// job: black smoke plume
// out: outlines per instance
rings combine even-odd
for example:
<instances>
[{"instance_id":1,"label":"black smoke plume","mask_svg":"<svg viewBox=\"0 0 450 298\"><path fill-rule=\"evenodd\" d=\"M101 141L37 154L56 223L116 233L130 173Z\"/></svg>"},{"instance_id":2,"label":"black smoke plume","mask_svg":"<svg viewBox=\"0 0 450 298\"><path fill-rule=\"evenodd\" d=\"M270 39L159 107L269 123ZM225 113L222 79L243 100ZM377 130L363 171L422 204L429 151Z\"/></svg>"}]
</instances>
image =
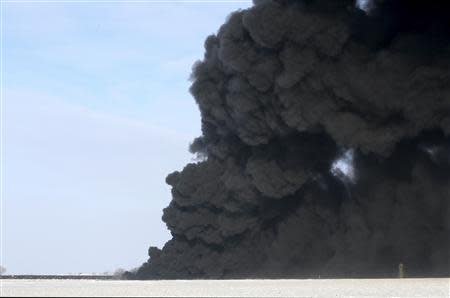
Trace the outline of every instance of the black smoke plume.
<instances>
[{"instance_id":1,"label":"black smoke plume","mask_svg":"<svg viewBox=\"0 0 450 298\"><path fill-rule=\"evenodd\" d=\"M194 66L191 91L201 111L202 136L194 141L190 149L203 159L167 176L166 182L172 186L173 199L162 217L174 237L161 249L150 247L150 260L142 266L133 278L350 277L394 277L401 262L408 276L449 276L450 198L450 7L449 1L380 0L355 2L350 0L255 0L254 7L232 13L216 35L207 37L205 58Z\"/></svg>"}]
</instances>

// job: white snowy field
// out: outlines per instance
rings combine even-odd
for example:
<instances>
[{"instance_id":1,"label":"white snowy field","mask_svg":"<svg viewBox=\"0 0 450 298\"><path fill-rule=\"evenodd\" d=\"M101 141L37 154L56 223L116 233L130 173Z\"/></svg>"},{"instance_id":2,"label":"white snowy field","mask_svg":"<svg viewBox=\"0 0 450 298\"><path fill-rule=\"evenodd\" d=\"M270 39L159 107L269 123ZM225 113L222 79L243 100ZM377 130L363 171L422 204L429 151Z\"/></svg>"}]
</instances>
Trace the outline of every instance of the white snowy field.
<instances>
[{"instance_id":1,"label":"white snowy field","mask_svg":"<svg viewBox=\"0 0 450 298\"><path fill-rule=\"evenodd\" d=\"M199 297L317 297L423 297L431 298L438 297L450 298L450 278L438 278L436 279L330 279L308 280L177 280L145 281L85 280L1 280L1 296L148 296L155 296L162 297L166 296Z\"/></svg>"}]
</instances>

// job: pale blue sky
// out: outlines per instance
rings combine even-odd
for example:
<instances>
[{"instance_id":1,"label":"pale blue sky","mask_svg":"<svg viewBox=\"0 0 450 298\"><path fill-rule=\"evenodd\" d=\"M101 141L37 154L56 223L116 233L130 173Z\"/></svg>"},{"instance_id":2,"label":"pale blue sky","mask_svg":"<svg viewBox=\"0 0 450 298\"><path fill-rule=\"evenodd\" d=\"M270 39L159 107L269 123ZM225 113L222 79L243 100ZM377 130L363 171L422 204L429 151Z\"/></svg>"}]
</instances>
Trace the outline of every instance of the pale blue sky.
<instances>
[{"instance_id":1,"label":"pale blue sky","mask_svg":"<svg viewBox=\"0 0 450 298\"><path fill-rule=\"evenodd\" d=\"M250 6L251 2L228 3L3 3L3 106L4 141L3 238L3 263L10 274L55 274L112 271L119 267L130 269L139 265L147 259L148 245L161 246L171 237L161 219L162 210L170 201L170 188L164 183L165 175L181 168L193 159L187 150L190 141L200 134L200 119L198 109L188 90L191 65L203 56L204 39L219 28L231 11Z\"/></svg>"}]
</instances>

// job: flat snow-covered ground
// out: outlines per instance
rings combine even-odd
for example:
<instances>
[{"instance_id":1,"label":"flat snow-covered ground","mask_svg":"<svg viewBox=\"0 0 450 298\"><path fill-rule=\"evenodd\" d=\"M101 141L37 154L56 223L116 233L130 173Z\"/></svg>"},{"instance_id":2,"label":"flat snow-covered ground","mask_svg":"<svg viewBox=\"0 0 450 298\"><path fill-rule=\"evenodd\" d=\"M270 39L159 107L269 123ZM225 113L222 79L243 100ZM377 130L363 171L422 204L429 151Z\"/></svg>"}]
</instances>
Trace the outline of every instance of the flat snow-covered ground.
<instances>
[{"instance_id":1,"label":"flat snow-covered ground","mask_svg":"<svg viewBox=\"0 0 450 298\"><path fill-rule=\"evenodd\" d=\"M337 279L301 280L206 280L144 281L126 281L74 280L1 280L1 296L161 296L184 296L199 297L204 296L225 297L368 297L450 297L450 278L441 278L439 279Z\"/></svg>"}]
</instances>

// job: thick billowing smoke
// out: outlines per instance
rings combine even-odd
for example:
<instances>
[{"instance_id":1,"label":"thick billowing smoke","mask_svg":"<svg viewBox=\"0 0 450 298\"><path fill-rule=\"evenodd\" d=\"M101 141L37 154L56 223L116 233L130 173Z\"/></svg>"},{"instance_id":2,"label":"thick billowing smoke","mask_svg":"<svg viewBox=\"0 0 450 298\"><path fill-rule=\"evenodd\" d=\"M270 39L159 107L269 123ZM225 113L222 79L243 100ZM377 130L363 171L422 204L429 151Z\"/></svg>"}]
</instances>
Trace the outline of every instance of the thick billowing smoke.
<instances>
[{"instance_id":1,"label":"thick billowing smoke","mask_svg":"<svg viewBox=\"0 0 450 298\"><path fill-rule=\"evenodd\" d=\"M396 276L399 263L403 263L407 276L449 276L450 197L450 5L445 1L383 0L366 1L336 0L257 0L252 8L233 13L216 34L205 41L205 59L194 66L191 89L202 114L202 135L192 143L191 150L202 157L202 161L187 165L182 171L170 174L165 181L172 186L173 199L162 216L174 238L161 249L150 247L148 260L133 278L348 277Z\"/></svg>"}]
</instances>

